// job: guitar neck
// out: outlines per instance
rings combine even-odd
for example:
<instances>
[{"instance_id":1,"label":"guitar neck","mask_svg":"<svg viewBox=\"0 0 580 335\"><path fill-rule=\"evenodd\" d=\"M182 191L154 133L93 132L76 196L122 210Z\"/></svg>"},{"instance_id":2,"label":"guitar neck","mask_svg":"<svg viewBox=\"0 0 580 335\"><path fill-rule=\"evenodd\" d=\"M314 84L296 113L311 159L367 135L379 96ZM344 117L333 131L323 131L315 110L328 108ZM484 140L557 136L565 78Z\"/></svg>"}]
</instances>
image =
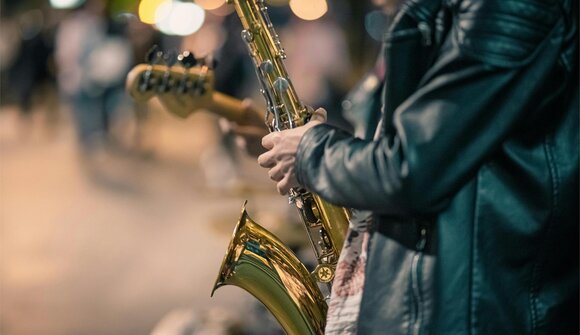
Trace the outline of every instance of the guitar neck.
<instances>
[{"instance_id":1,"label":"guitar neck","mask_svg":"<svg viewBox=\"0 0 580 335\"><path fill-rule=\"evenodd\" d=\"M177 67L179 66L170 67L163 65L155 65L139 64L132 69L127 76L126 87L127 92L137 101L147 101L153 97L157 97L166 110L175 115L185 118L198 110L206 110L236 123L245 123L249 120L256 120L257 116L255 110L245 109L241 100L220 92L214 91L213 86L214 78L213 71L206 66L198 66L191 68Z\"/></svg>"},{"instance_id":2,"label":"guitar neck","mask_svg":"<svg viewBox=\"0 0 580 335\"><path fill-rule=\"evenodd\" d=\"M248 117L247 115L248 111L243 107L242 100L238 99L222 93L215 91L211 93L211 97L206 108L212 112L231 121L239 123L243 122Z\"/></svg>"}]
</instances>

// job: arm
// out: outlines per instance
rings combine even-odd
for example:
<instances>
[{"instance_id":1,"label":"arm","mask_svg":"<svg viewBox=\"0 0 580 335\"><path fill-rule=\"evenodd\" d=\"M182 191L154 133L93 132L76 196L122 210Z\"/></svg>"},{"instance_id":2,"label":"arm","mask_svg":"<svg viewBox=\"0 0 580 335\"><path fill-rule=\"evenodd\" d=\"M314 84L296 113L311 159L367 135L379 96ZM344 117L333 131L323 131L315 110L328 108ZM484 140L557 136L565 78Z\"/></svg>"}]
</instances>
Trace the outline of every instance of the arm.
<instances>
[{"instance_id":1,"label":"arm","mask_svg":"<svg viewBox=\"0 0 580 335\"><path fill-rule=\"evenodd\" d=\"M541 106L545 92L552 92L562 79L554 78L554 69L561 47L556 23L559 19L556 8L542 13L529 4L528 11L520 16L516 9L510 15L519 20L525 19L530 21L506 31L503 24L491 29L485 24L478 24L476 19L505 15L505 7L514 3L496 5L502 9L473 6L459 7L457 22L448 34L439 57L422 80L419 89L398 107L393 116L394 135L373 141L360 140L326 125L316 126L305 133L298 148L296 166L297 179L302 185L334 204L386 213L423 213L436 211L445 205L447 201L476 171L528 114ZM529 25L537 27L534 31L529 30ZM477 1L463 1L471 5Z\"/></svg>"}]
</instances>

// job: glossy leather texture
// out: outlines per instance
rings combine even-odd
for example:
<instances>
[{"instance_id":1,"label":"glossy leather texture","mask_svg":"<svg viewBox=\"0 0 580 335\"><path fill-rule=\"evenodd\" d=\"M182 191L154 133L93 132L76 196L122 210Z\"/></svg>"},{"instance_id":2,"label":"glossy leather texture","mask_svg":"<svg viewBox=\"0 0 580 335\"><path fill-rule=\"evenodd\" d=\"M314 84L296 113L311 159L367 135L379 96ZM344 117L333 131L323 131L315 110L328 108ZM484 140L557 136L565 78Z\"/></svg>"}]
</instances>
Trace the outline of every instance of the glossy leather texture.
<instances>
[{"instance_id":1,"label":"glossy leather texture","mask_svg":"<svg viewBox=\"0 0 580 335\"><path fill-rule=\"evenodd\" d=\"M300 143L296 165L297 177L305 187L337 205L374 211L377 226L371 240L359 329L361 334L578 334L579 138L577 0L410 0L405 3L386 36L385 43L386 74L382 99L382 123L379 135L376 139L359 139L328 125L316 126L307 132Z\"/></svg>"}]
</instances>

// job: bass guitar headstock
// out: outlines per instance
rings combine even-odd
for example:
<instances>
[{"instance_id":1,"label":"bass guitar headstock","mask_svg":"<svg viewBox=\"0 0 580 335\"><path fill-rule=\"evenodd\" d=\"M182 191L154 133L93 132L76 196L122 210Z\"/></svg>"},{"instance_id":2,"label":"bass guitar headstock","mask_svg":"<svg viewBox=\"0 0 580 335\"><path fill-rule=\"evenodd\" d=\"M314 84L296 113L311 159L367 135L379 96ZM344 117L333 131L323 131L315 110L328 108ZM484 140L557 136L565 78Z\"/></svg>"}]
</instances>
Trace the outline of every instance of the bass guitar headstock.
<instances>
[{"instance_id":1,"label":"bass guitar headstock","mask_svg":"<svg viewBox=\"0 0 580 335\"><path fill-rule=\"evenodd\" d=\"M168 111L181 117L187 117L197 109L206 108L210 105L214 88L214 69L217 63L211 57L197 58L191 53L187 51L179 55L174 52L163 53L155 47L148 52L146 59L149 64L139 64L132 69L127 76L126 89L133 99L137 101L146 101L155 96L157 97Z\"/></svg>"}]
</instances>

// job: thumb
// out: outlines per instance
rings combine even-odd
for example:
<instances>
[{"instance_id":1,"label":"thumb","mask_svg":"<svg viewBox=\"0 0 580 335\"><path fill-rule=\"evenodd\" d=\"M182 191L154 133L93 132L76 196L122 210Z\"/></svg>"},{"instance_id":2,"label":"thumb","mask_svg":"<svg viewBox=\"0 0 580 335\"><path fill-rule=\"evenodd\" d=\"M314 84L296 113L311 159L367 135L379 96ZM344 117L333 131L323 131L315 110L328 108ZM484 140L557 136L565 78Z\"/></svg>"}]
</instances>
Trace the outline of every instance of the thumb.
<instances>
[{"instance_id":1,"label":"thumb","mask_svg":"<svg viewBox=\"0 0 580 335\"><path fill-rule=\"evenodd\" d=\"M319 108L315 110L311 117L310 121L326 122L327 118L327 111L323 108Z\"/></svg>"}]
</instances>

